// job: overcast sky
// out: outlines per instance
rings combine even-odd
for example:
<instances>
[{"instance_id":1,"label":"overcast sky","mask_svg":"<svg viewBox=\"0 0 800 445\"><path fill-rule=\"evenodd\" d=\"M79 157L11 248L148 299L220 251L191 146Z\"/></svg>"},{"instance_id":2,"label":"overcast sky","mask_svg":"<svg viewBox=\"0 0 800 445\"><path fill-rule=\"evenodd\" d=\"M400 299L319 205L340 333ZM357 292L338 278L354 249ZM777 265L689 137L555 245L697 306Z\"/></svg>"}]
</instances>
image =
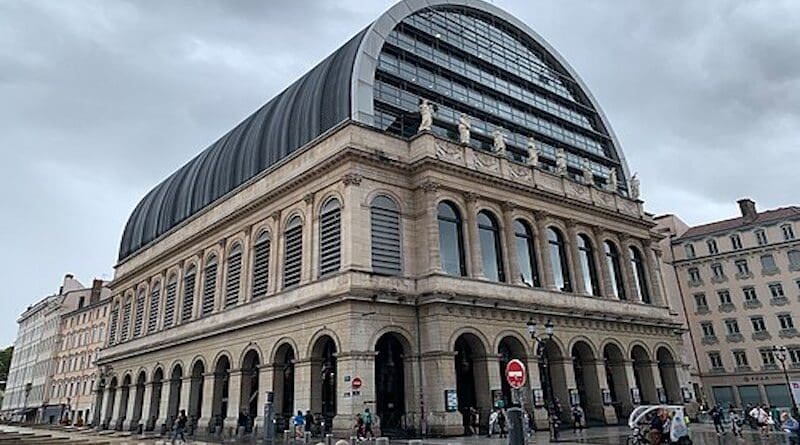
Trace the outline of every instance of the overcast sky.
<instances>
[{"instance_id":1,"label":"overcast sky","mask_svg":"<svg viewBox=\"0 0 800 445\"><path fill-rule=\"evenodd\" d=\"M17 316L31 303L57 290L64 273L72 273L87 286L94 277L111 279L122 229L133 207L148 190L325 57L394 3L390 0L148 1L0 1L0 212L0 278L4 284L1 291L0 346L14 342ZM746 196L755 199L761 209L798 203L800 136L800 2L794 0L732 1L561 0L498 0L494 3L523 20L550 42L580 74L604 109L621 142L631 170L638 171L648 212L676 214L692 225L736 215L735 199Z\"/></svg>"}]
</instances>

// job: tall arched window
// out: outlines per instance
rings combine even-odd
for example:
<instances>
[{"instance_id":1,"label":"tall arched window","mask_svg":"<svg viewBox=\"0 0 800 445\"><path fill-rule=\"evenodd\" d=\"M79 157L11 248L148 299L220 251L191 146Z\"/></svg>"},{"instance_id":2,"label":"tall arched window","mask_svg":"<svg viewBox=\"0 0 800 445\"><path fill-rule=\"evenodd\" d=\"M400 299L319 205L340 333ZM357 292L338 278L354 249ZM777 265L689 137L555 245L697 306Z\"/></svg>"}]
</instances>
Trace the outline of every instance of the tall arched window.
<instances>
[{"instance_id":1,"label":"tall arched window","mask_svg":"<svg viewBox=\"0 0 800 445\"><path fill-rule=\"evenodd\" d=\"M237 243L233 247L228 255L227 264L227 271L225 289L225 307L229 307L238 304L240 290L242 259L242 249L241 245Z\"/></svg>"},{"instance_id":2,"label":"tall arched window","mask_svg":"<svg viewBox=\"0 0 800 445\"><path fill-rule=\"evenodd\" d=\"M207 259L205 267L203 285L201 316L205 316L210 314L215 310L216 291L218 264L218 260L216 255L212 255Z\"/></svg>"},{"instance_id":3,"label":"tall arched window","mask_svg":"<svg viewBox=\"0 0 800 445\"><path fill-rule=\"evenodd\" d=\"M485 210L478 213L477 221L483 268L484 274L486 278L492 281L505 281L505 277L503 267L502 255L498 224L494 215Z\"/></svg>"},{"instance_id":4,"label":"tall arched window","mask_svg":"<svg viewBox=\"0 0 800 445\"><path fill-rule=\"evenodd\" d=\"M125 300L122 311L123 312L120 336L120 342L128 341L127 340L129 336L129 331L131 319L131 313L133 301L132 297L128 296Z\"/></svg>"},{"instance_id":5,"label":"tall arched window","mask_svg":"<svg viewBox=\"0 0 800 445\"><path fill-rule=\"evenodd\" d=\"M622 300L626 300L627 298L625 292L623 275L621 269L619 254L619 252L615 244L610 241L604 241L604 248L606 260L606 266L608 270L609 279L611 283L614 296Z\"/></svg>"},{"instance_id":6,"label":"tall arched window","mask_svg":"<svg viewBox=\"0 0 800 445\"><path fill-rule=\"evenodd\" d=\"M323 205L321 209L319 231L320 246L319 271L320 276L324 276L335 272L340 269L341 245L341 210L339 201L335 198L331 198Z\"/></svg>"},{"instance_id":7,"label":"tall arched window","mask_svg":"<svg viewBox=\"0 0 800 445\"><path fill-rule=\"evenodd\" d=\"M110 315L109 330L109 337L108 344L112 345L116 344L117 340L117 332L119 312L119 302L115 301L112 307Z\"/></svg>"},{"instance_id":8,"label":"tall arched window","mask_svg":"<svg viewBox=\"0 0 800 445\"><path fill-rule=\"evenodd\" d=\"M629 248L629 252L631 264L634 275L637 294L640 300L645 303L651 303L651 299L646 275L646 271L642 255L640 251L636 247L630 246Z\"/></svg>"},{"instance_id":9,"label":"tall arched window","mask_svg":"<svg viewBox=\"0 0 800 445\"><path fill-rule=\"evenodd\" d=\"M463 238L463 226L460 214L452 203L446 201L439 203L437 215L439 232L439 244L442 267L447 274L458 276L466 276L466 269L464 257Z\"/></svg>"},{"instance_id":10,"label":"tall arched window","mask_svg":"<svg viewBox=\"0 0 800 445\"><path fill-rule=\"evenodd\" d=\"M165 329L173 326L176 318L176 314L177 282L177 276L173 272L168 279L165 294L164 326Z\"/></svg>"},{"instance_id":11,"label":"tall arched window","mask_svg":"<svg viewBox=\"0 0 800 445\"><path fill-rule=\"evenodd\" d=\"M147 333L151 333L156 331L158 323L158 318L159 314L161 285L160 281L155 281L152 286L150 297L149 312L147 328Z\"/></svg>"},{"instance_id":12,"label":"tall arched window","mask_svg":"<svg viewBox=\"0 0 800 445\"><path fill-rule=\"evenodd\" d=\"M299 284L301 279L303 248L302 223L299 216L294 216L287 224L284 236L285 242L284 267L283 284L284 288L291 287Z\"/></svg>"},{"instance_id":13,"label":"tall arched window","mask_svg":"<svg viewBox=\"0 0 800 445\"><path fill-rule=\"evenodd\" d=\"M271 244L269 232L263 231L257 237L253 247L253 267L252 290L252 295L253 299L259 298L265 296L268 290L270 269L269 268Z\"/></svg>"},{"instance_id":14,"label":"tall arched window","mask_svg":"<svg viewBox=\"0 0 800 445\"><path fill-rule=\"evenodd\" d=\"M183 290L183 304L181 314L181 321L186 321L192 319L193 314L195 294L196 274L196 268L192 265L187 270L184 277Z\"/></svg>"},{"instance_id":15,"label":"tall arched window","mask_svg":"<svg viewBox=\"0 0 800 445\"><path fill-rule=\"evenodd\" d=\"M600 295L600 289L592 244L586 235L580 234L577 239L578 251L583 283L586 290L590 295L596 296Z\"/></svg>"},{"instance_id":16,"label":"tall arched window","mask_svg":"<svg viewBox=\"0 0 800 445\"><path fill-rule=\"evenodd\" d=\"M134 324L134 328L133 337L139 337L142 333L144 321L144 316L146 300L146 293L144 289L141 289L138 294L136 300L135 309Z\"/></svg>"},{"instance_id":17,"label":"tall arched window","mask_svg":"<svg viewBox=\"0 0 800 445\"><path fill-rule=\"evenodd\" d=\"M536 260L535 253L533 233L529 225L525 222L518 219L514 223L517 257L521 277L521 280L529 286L536 287L541 287Z\"/></svg>"},{"instance_id":18,"label":"tall arched window","mask_svg":"<svg viewBox=\"0 0 800 445\"><path fill-rule=\"evenodd\" d=\"M550 257L556 288L565 292L571 292L572 288L566 254L566 248L563 235L558 229L551 227L547 227L547 235L549 247Z\"/></svg>"},{"instance_id":19,"label":"tall arched window","mask_svg":"<svg viewBox=\"0 0 800 445\"><path fill-rule=\"evenodd\" d=\"M400 229L400 216L399 209L394 200L384 195L379 195L373 199L370 205L371 229L371 252L373 272L390 275L400 275L402 271L402 253Z\"/></svg>"}]
</instances>

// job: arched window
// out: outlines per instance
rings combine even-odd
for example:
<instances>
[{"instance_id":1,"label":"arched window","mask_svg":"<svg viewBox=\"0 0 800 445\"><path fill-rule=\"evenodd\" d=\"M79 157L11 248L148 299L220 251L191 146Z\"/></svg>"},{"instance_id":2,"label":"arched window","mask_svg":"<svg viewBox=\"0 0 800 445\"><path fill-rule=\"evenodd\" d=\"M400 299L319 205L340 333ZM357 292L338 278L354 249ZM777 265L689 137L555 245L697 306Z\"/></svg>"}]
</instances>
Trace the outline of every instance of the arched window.
<instances>
[{"instance_id":1,"label":"arched window","mask_svg":"<svg viewBox=\"0 0 800 445\"><path fill-rule=\"evenodd\" d=\"M488 279L492 281L505 281L498 224L494 215L486 210L479 212L477 219L478 229L484 275Z\"/></svg>"},{"instance_id":2,"label":"arched window","mask_svg":"<svg viewBox=\"0 0 800 445\"><path fill-rule=\"evenodd\" d=\"M371 229L371 252L373 272L388 275L400 275L402 271L402 252L400 232L400 215L398 207L394 200L384 195L379 195L373 199L370 205Z\"/></svg>"},{"instance_id":3,"label":"arched window","mask_svg":"<svg viewBox=\"0 0 800 445\"><path fill-rule=\"evenodd\" d=\"M216 291L218 264L218 260L216 255L211 255L206 262L204 276L202 301L201 316L205 316L211 314L215 310Z\"/></svg>"},{"instance_id":4,"label":"arched window","mask_svg":"<svg viewBox=\"0 0 800 445\"><path fill-rule=\"evenodd\" d=\"M119 312L119 303L117 300L113 305L110 315L109 330L109 339L108 341L109 345L114 345L117 341L117 332Z\"/></svg>"},{"instance_id":5,"label":"arched window","mask_svg":"<svg viewBox=\"0 0 800 445\"><path fill-rule=\"evenodd\" d=\"M136 304L134 320L134 330L133 337L137 337L141 336L143 328L144 322L144 316L146 300L146 294L144 289L141 289L137 296L136 300Z\"/></svg>"},{"instance_id":6,"label":"arched window","mask_svg":"<svg viewBox=\"0 0 800 445\"><path fill-rule=\"evenodd\" d=\"M320 276L324 276L335 272L340 269L341 245L341 210L339 201L334 198L327 201L321 209L319 231L320 246L319 271Z\"/></svg>"},{"instance_id":7,"label":"arched window","mask_svg":"<svg viewBox=\"0 0 800 445\"><path fill-rule=\"evenodd\" d=\"M559 230L553 227L547 227L547 233L548 243L549 245L550 257L556 288L565 292L571 292L572 288L566 254L566 248L563 235Z\"/></svg>"},{"instance_id":8,"label":"arched window","mask_svg":"<svg viewBox=\"0 0 800 445\"><path fill-rule=\"evenodd\" d=\"M302 223L299 216L294 216L288 223L284 234L285 244L284 267L283 284L284 288L291 287L299 284L301 279L303 248Z\"/></svg>"},{"instance_id":9,"label":"arched window","mask_svg":"<svg viewBox=\"0 0 800 445\"><path fill-rule=\"evenodd\" d=\"M630 259L634 275L637 294L641 301L645 303L651 303L651 300L646 275L646 271L642 255L640 251L636 247L630 246L629 251Z\"/></svg>"},{"instance_id":10,"label":"arched window","mask_svg":"<svg viewBox=\"0 0 800 445\"><path fill-rule=\"evenodd\" d=\"M269 233L264 231L259 234L253 246L253 260L252 297L255 299L265 296L268 290L270 272L269 267L271 244Z\"/></svg>"},{"instance_id":11,"label":"arched window","mask_svg":"<svg viewBox=\"0 0 800 445\"><path fill-rule=\"evenodd\" d=\"M238 304L240 290L242 259L242 249L241 245L237 243L231 250L228 256L227 263L227 270L225 290L225 307L229 307Z\"/></svg>"},{"instance_id":12,"label":"arched window","mask_svg":"<svg viewBox=\"0 0 800 445\"><path fill-rule=\"evenodd\" d=\"M541 287L535 255L534 240L532 231L527 223L518 219L514 223L517 257L521 277L521 280L529 286L536 287Z\"/></svg>"},{"instance_id":13,"label":"arched window","mask_svg":"<svg viewBox=\"0 0 800 445\"><path fill-rule=\"evenodd\" d=\"M127 340L129 336L129 331L131 319L131 313L133 301L132 297L128 296L125 301L122 311L123 312L120 336L120 342L128 341Z\"/></svg>"},{"instance_id":14,"label":"arched window","mask_svg":"<svg viewBox=\"0 0 800 445\"><path fill-rule=\"evenodd\" d=\"M151 290L149 308L149 313L147 327L146 333L151 333L156 331L158 323L158 318L159 314L161 285L160 281L155 281L152 286Z\"/></svg>"},{"instance_id":15,"label":"arched window","mask_svg":"<svg viewBox=\"0 0 800 445\"><path fill-rule=\"evenodd\" d=\"M604 248L606 260L606 265L614 296L621 300L626 300L627 298L625 292L624 283L619 256L619 252L615 244L610 241L604 241Z\"/></svg>"},{"instance_id":16,"label":"arched window","mask_svg":"<svg viewBox=\"0 0 800 445\"><path fill-rule=\"evenodd\" d=\"M579 258L584 286L587 292L591 295L596 296L600 295L597 270L594 258L594 253L592 245L590 241L586 235L580 234L577 239Z\"/></svg>"},{"instance_id":17,"label":"arched window","mask_svg":"<svg viewBox=\"0 0 800 445\"><path fill-rule=\"evenodd\" d=\"M466 270L464 257L463 238L463 228L461 216L453 204L447 201L439 202L437 215L439 234L439 244L442 267L447 274L458 276L466 276Z\"/></svg>"},{"instance_id":18,"label":"arched window","mask_svg":"<svg viewBox=\"0 0 800 445\"><path fill-rule=\"evenodd\" d=\"M194 266L190 266L185 273L183 286L183 304L181 314L181 321L191 320L193 314L195 293L196 273L196 269Z\"/></svg>"},{"instance_id":19,"label":"arched window","mask_svg":"<svg viewBox=\"0 0 800 445\"><path fill-rule=\"evenodd\" d=\"M165 328L173 327L175 320L177 285L177 278L176 274L171 274L169 278L165 293L164 327Z\"/></svg>"}]
</instances>

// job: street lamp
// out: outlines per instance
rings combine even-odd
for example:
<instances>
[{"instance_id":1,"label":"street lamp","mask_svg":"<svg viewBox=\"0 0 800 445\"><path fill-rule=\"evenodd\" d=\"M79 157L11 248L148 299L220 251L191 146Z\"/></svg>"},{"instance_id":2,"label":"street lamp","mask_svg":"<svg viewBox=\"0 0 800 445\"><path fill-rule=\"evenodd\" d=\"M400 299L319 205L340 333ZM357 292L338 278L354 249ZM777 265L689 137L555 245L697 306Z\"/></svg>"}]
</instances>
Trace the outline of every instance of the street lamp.
<instances>
[{"instance_id":1,"label":"street lamp","mask_svg":"<svg viewBox=\"0 0 800 445\"><path fill-rule=\"evenodd\" d=\"M537 324L532 320L527 321L527 329L531 339L535 342L535 351L539 365L545 399L546 410L548 414L548 420L551 424L551 435L554 440L558 438L557 426L551 423L552 412L555 408L555 402L552 392L549 366L545 350L547 342L551 340L554 334L554 325L549 318L544 325L545 329L545 336L537 335Z\"/></svg>"},{"instance_id":2,"label":"street lamp","mask_svg":"<svg viewBox=\"0 0 800 445\"><path fill-rule=\"evenodd\" d=\"M787 348L784 346L779 346L775 345L772 349L773 356L780 361L785 380L789 394L791 398L792 404L792 408L791 410L794 417L798 417L797 401L794 398L794 394L792 390L786 366L787 354Z\"/></svg>"}]
</instances>

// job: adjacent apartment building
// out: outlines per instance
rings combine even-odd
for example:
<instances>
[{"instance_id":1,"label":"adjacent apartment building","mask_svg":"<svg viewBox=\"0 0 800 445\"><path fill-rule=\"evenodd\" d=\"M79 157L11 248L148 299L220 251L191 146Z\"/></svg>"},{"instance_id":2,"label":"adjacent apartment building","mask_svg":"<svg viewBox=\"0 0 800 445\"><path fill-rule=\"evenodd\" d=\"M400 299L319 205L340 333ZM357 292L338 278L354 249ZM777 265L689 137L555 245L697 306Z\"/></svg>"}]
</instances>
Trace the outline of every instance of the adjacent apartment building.
<instances>
[{"instance_id":1,"label":"adjacent apartment building","mask_svg":"<svg viewBox=\"0 0 800 445\"><path fill-rule=\"evenodd\" d=\"M800 241L797 234L800 229L800 207L792 206L757 212L754 200L744 199L738 201L741 214L735 218L689 227L672 214L656 218L662 233L669 235L670 255L665 255L665 261L674 267L672 275L666 273L667 287L674 286L682 297L683 308L688 325L688 336L694 347L694 361L706 403L732 404L740 407L761 402L780 407L789 407L793 403L785 380L800 381L800 332L797 328L800 315Z\"/></svg>"}]
</instances>

